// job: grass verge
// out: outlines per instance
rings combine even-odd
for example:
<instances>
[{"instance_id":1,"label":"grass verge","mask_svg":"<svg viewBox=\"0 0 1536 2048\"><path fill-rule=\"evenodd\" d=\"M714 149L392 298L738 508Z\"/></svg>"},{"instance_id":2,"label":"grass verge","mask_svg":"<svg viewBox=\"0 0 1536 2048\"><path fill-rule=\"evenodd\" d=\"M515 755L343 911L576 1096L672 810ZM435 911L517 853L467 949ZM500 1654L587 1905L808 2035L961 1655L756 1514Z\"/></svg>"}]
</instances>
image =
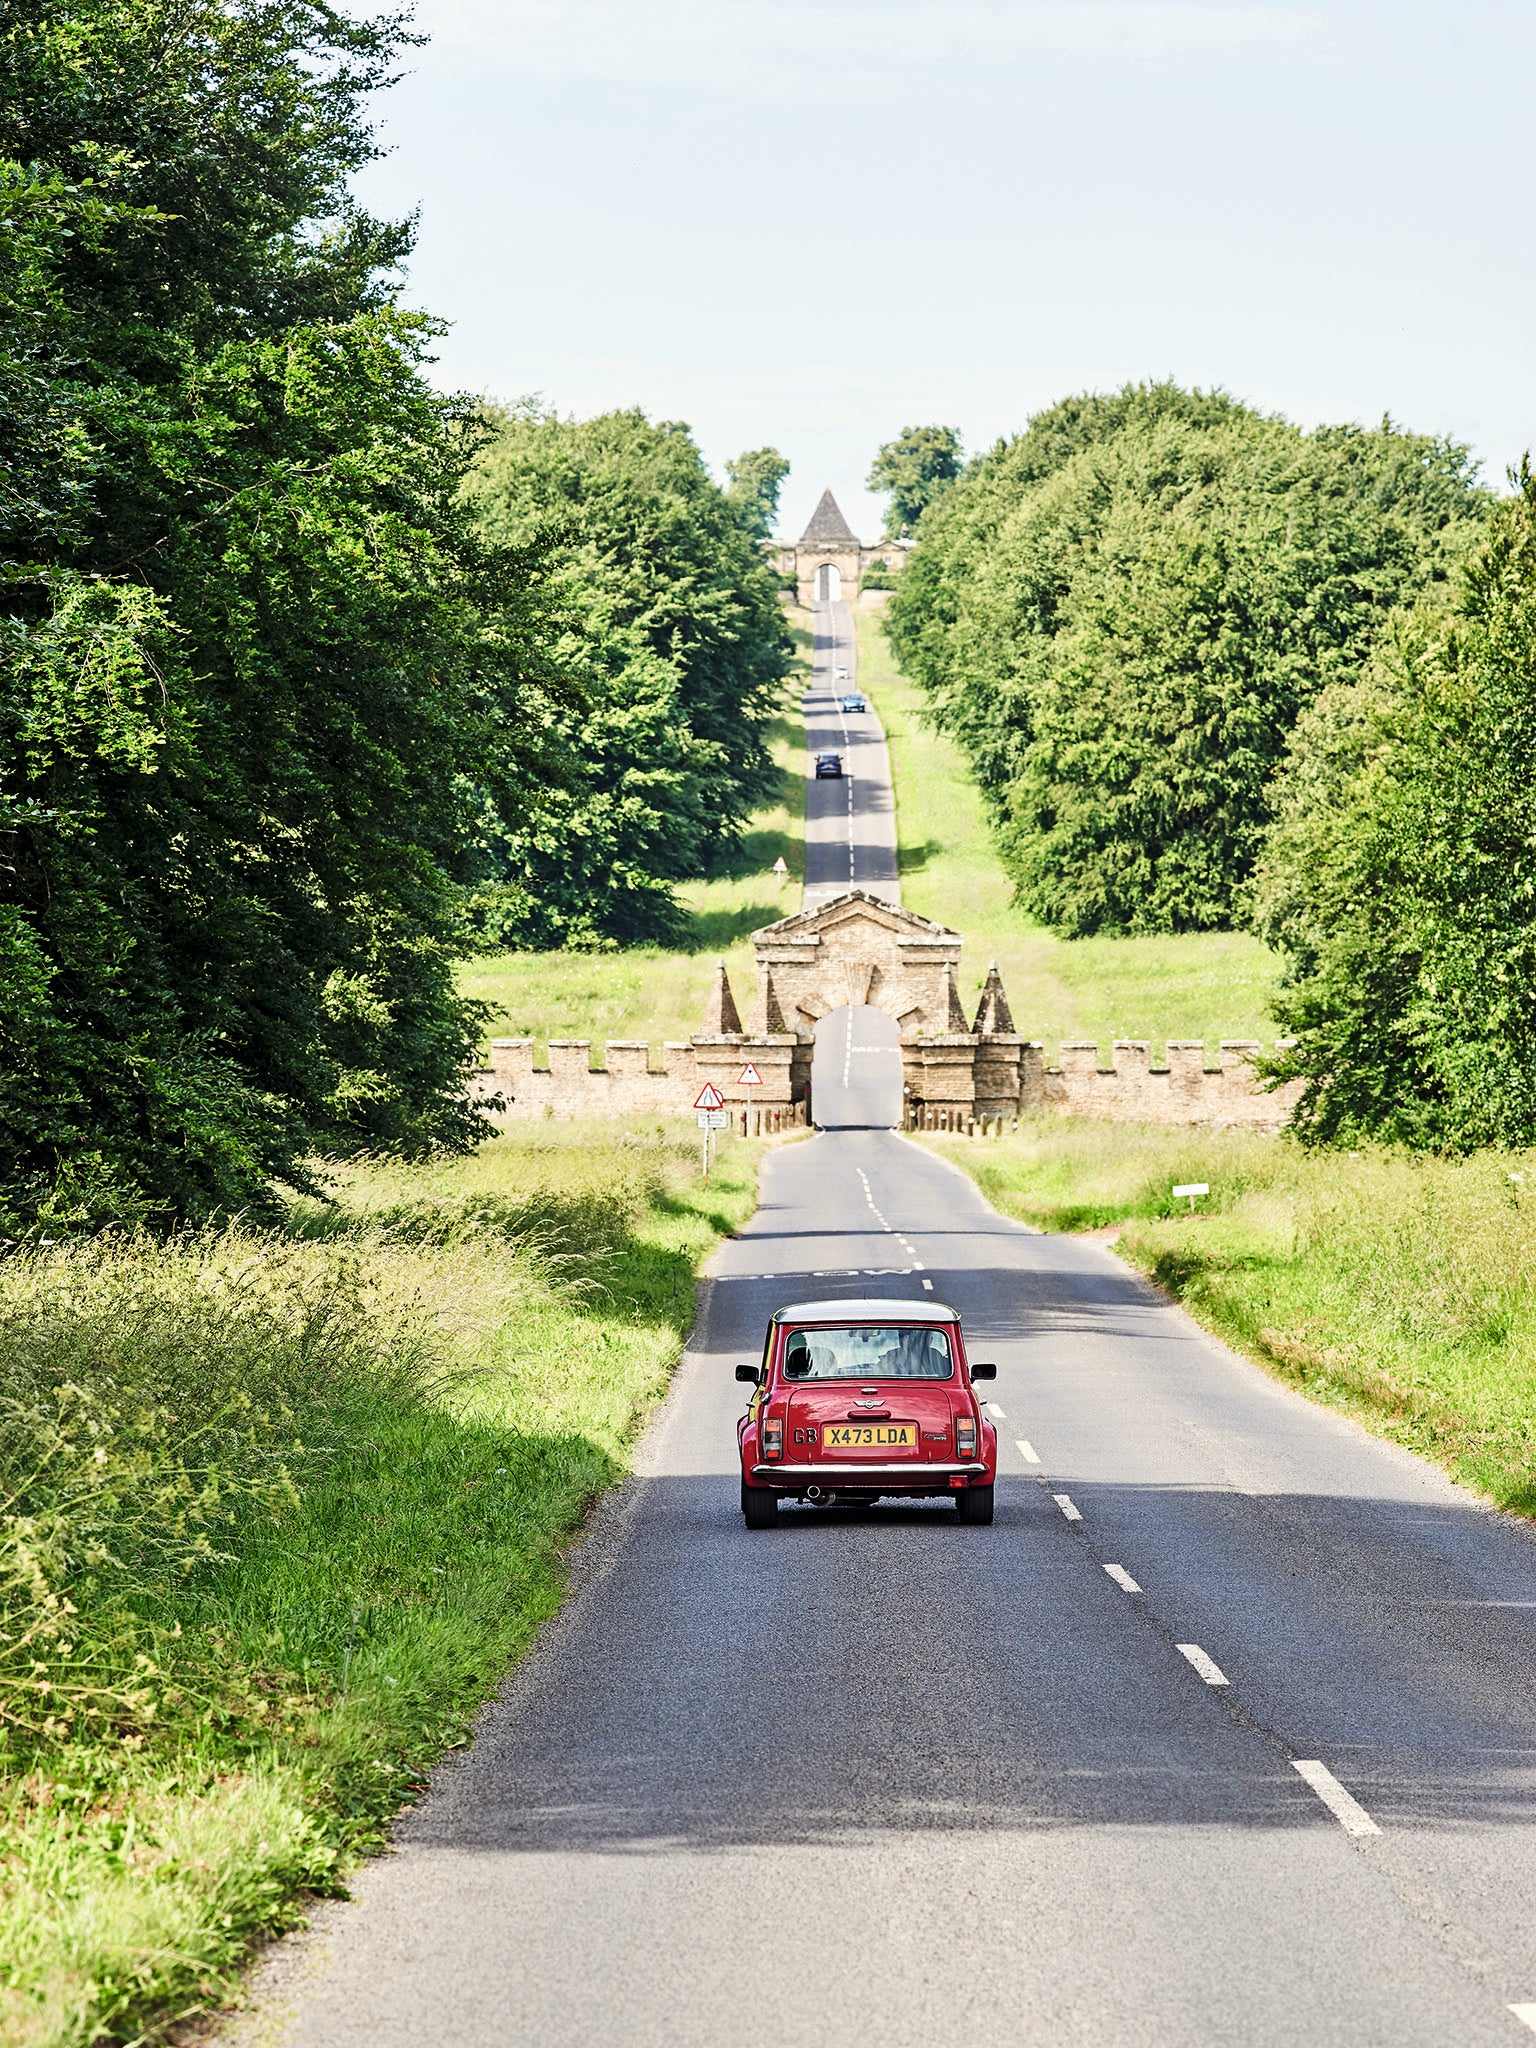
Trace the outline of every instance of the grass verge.
<instances>
[{"instance_id":1,"label":"grass verge","mask_svg":"<svg viewBox=\"0 0 1536 2048\"><path fill-rule=\"evenodd\" d=\"M998 960L1019 1030L1044 1043L1052 1060L1063 1040L1096 1041L1105 1059L1115 1038L1146 1039L1159 1057L1168 1038L1203 1038L1212 1050L1223 1039L1273 1039L1269 1005L1279 972L1275 956L1250 934L1220 933L1064 940L1015 908L1011 882L995 848L982 797L958 745L925 723L921 690L896 670L878 610L858 610L859 678L881 716L891 748L903 903L920 914L960 928L967 943L962 971L969 977L968 1011L977 998L990 959Z\"/></svg>"},{"instance_id":2,"label":"grass verge","mask_svg":"<svg viewBox=\"0 0 1536 2048\"><path fill-rule=\"evenodd\" d=\"M1315 1400L1345 1410L1373 1430L1429 1457L1505 1509L1536 1516L1536 1155L1491 1153L1454 1161L1379 1152L1311 1154L1284 1137L1041 1118L1002 1140L923 1139L971 1175L996 1208L1043 1228L1072 1231L1119 1225L1117 1249L1219 1336ZM1212 1190L1193 1218L1170 1195L1172 1185L1204 1181Z\"/></svg>"},{"instance_id":3,"label":"grass verge","mask_svg":"<svg viewBox=\"0 0 1536 2048\"><path fill-rule=\"evenodd\" d=\"M114 1238L13 1253L0 1268L0 1764L0 2039L19 2048L153 2040L226 1995L255 1938L292 1921L306 1893L334 1891L485 1699L562 1595L561 1549L595 1495L623 1474L637 1430L664 1391L691 1319L700 1262L753 1209L759 1145L729 1142L707 1187L697 1178L691 1129L560 1126L508 1133L470 1160L415 1170L366 1165L347 1172L335 1208L302 1203L282 1236L233 1228L165 1243Z\"/></svg>"}]
</instances>

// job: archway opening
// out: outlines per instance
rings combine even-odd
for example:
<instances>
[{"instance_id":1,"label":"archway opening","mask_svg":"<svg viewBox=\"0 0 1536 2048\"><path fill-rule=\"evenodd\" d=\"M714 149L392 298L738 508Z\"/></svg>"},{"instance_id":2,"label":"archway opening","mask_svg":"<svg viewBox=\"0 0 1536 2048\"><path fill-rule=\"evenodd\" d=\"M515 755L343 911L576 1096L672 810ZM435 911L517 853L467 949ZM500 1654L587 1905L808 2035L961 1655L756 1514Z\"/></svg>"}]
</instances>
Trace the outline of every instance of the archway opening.
<instances>
[{"instance_id":1,"label":"archway opening","mask_svg":"<svg viewBox=\"0 0 1536 2048\"><path fill-rule=\"evenodd\" d=\"M862 1005L834 1009L817 1022L812 1067L812 1114L817 1128L899 1128L903 1121L903 1073L897 1020L874 1006Z\"/></svg>"},{"instance_id":2,"label":"archway opening","mask_svg":"<svg viewBox=\"0 0 1536 2048\"><path fill-rule=\"evenodd\" d=\"M816 574L816 596L819 601L838 602L841 598L841 572L835 564L823 563L818 568Z\"/></svg>"}]
</instances>

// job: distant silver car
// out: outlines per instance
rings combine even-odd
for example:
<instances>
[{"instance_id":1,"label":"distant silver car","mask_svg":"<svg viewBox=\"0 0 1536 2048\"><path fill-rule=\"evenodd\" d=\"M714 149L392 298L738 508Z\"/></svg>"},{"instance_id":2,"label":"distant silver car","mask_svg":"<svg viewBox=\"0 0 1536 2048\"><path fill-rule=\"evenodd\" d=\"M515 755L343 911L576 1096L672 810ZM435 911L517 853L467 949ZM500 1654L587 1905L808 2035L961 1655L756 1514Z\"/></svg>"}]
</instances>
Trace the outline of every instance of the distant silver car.
<instances>
[{"instance_id":1,"label":"distant silver car","mask_svg":"<svg viewBox=\"0 0 1536 2048\"><path fill-rule=\"evenodd\" d=\"M855 692L844 695L841 700L841 710L845 713L861 713L867 710L866 700L862 694Z\"/></svg>"}]
</instances>

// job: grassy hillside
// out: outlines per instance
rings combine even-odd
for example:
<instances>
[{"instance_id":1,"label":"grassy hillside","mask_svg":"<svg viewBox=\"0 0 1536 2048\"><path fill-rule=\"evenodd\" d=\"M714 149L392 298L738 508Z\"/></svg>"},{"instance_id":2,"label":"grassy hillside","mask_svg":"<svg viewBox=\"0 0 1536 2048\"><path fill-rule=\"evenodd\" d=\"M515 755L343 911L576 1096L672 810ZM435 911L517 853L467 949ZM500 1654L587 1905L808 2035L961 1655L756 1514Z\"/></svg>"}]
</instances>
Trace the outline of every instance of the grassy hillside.
<instances>
[{"instance_id":1,"label":"grassy hillside","mask_svg":"<svg viewBox=\"0 0 1536 2048\"><path fill-rule=\"evenodd\" d=\"M859 676L885 724L891 747L904 904L924 915L958 927L964 936L968 1008L976 999L990 959L998 960L1019 1030L1046 1043L1050 1057L1063 1040L1097 1040L1104 1056L1115 1037L1149 1039L1157 1052L1167 1038L1204 1038L1212 1051L1221 1038L1273 1038L1267 1003L1278 972L1274 958L1257 939L1238 933L1062 940L1013 907L1011 883L994 848L981 795L957 745L923 724L921 691L896 671L877 611L859 611Z\"/></svg>"},{"instance_id":2,"label":"grassy hillside","mask_svg":"<svg viewBox=\"0 0 1536 2048\"><path fill-rule=\"evenodd\" d=\"M707 1188L698 1181L692 1127L642 1132L612 1125L512 1131L466 1161L415 1170L366 1166L347 1174L336 1208L299 1204L285 1233L209 1232L166 1243L122 1237L12 1251L0 1273L0 1606L0 2039L16 2048L67 2048L161 2036L161 2022L217 2004L255 1933L284 1925L303 1893L338 1889L349 1858L371 1845L554 1607L562 1588L561 1548L592 1498L625 1471L637 1429L663 1392L691 1319L700 1262L754 1207L758 1146L728 1141Z\"/></svg>"},{"instance_id":3,"label":"grassy hillside","mask_svg":"<svg viewBox=\"0 0 1536 2048\"><path fill-rule=\"evenodd\" d=\"M1536 1515L1536 1156L1487 1152L1456 1161L1381 1152L1310 1154L1291 1141L1253 1134L1049 1118L998 1141L924 1139L968 1172L998 1209L1046 1229L1118 1228L1117 1251L1182 1302L1207 1327L1316 1401L1343 1409L1378 1433L1431 1457L1504 1508ZM1204 1181L1212 1191L1193 1218L1170 1195L1172 1185Z\"/></svg>"}]
</instances>

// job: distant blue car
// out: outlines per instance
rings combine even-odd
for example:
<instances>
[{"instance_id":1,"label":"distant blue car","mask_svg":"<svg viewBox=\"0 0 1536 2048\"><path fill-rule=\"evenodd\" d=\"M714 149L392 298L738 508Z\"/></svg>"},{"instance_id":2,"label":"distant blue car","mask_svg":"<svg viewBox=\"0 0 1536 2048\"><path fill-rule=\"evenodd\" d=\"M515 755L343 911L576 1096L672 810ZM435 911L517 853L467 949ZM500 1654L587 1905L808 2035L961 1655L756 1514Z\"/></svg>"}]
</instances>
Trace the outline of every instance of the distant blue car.
<instances>
[{"instance_id":1,"label":"distant blue car","mask_svg":"<svg viewBox=\"0 0 1536 2048\"><path fill-rule=\"evenodd\" d=\"M825 752L816 756L815 771L815 779L841 778L843 772L841 756L834 752Z\"/></svg>"},{"instance_id":2,"label":"distant blue car","mask_svg":"<svg viewBox=\"0 0 1536 2048\"><path fill-rule=\"evenodd\" d=\"M855 712L863 712L867 710L866 700L861 693L850 693L841 698L841 708L844 713Z\"/></svg>"}]
</instances>

